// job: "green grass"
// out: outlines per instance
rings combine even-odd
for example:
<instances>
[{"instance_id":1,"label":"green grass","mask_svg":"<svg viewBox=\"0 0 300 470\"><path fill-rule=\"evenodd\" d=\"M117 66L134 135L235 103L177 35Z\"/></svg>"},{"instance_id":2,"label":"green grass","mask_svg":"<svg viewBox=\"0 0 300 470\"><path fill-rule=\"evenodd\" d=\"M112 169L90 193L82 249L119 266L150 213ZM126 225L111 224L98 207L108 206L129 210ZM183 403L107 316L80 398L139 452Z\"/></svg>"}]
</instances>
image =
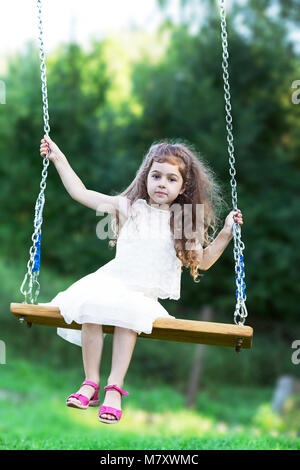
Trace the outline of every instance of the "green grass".
<instances>
[{"instance_id":1,"label":"green grass","mask_svg":"<svg viewBox=\"0 0 300 470\"><path fill-rule=\"evenodd\" d=\"M0 424L0 449L80 449L109 450L189 449L193 450L208 449L289 449L300 450L299 427L300 418L295 419L295 410L281 418L271 411L272 389L219 387L206 388L198 393L196 407L187 409L183 395L169 386L153 384L151 388L144 387L142 383L127 383L123 386L131 395L123 397L123 415L120 423L110 426L97 421L97 408L83 411L65 407L65 398L77 389L81 379L75 370L54 369L12 357L9 364L1 365ZM107 378L103 378L100 398L103 399L103 387Z\"/></svg>"}]
</instances>

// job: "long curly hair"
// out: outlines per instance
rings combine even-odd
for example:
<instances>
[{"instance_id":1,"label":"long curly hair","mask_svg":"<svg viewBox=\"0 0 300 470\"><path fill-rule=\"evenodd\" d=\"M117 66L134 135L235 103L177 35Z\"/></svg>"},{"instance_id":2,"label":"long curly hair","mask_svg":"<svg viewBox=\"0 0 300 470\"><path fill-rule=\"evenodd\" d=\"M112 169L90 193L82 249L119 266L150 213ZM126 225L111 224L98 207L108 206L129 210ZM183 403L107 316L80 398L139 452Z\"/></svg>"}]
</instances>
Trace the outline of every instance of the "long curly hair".
<instances>
[{"instance_id":1,"label":"long curly hair","mask_svg":"<svg viewBox=\"0 0 300 470\"><path fill-rule=\"evenodd\" d=\"M201 281L196 278L203 275L198 272L201 268L197 254L196 247L199 242L203 248L212 242L221 221L219 215L222 208L226 203L222 195L221 186L212 170L202 156L194 149L192 145L169 139L153 143L144 157L133 181L120 195L128 198L131 206L138 199L144 199L148 202L147 181L153 162L166 163L177 165L183 180L184 193L178 195L171 205L176 204L177 209L180 205L181 210L171 211L170 220L170 227L173 238L176 255L181 261L183 266L190 269L190 273L195 283ZM119 214L116 210L112 222L112 228L116 238L108 243L111 247L116 245L119 232ZM199 204L201 208L201 227L197 227L196 211ZM189 204L191 217L187 217L183 206ZM174 231L174 227L182 226L179 236ZM186 232L192 233L192 237L186 238ZM184 227L190 224L190 228ZM196 249L187 248L192 246ZM175 224L176 220L179 225Z\"/></svg>"}]
</instances>

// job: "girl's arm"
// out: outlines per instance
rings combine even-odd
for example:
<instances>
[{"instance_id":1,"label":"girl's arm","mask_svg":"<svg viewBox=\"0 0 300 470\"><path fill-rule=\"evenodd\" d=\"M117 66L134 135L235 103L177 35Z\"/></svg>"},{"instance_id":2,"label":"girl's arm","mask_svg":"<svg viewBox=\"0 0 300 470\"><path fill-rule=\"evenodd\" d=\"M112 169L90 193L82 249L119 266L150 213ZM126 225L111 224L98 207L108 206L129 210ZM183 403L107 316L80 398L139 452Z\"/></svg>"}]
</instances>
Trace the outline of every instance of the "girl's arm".
<instances>
[{"instance_id":1,"label":"girl's arm","mask_svg":"<svg viewBox=\"0 0 300 470\"><path fill-rule=\"evenodd\" d=\"M204 249L200 248L198 251L199 255L199 259L201 262L202 270L208 270L220 257L226 248L233 237L232 232L232 227L235 220L241 225L243 224L242 215L240 211L231 211L227 217L223 228L213 242Z\"/></svg>"},{"instance_id":2,"label":"girl's arm","mask_svg":"<svg viewBox=\"0 0 300 470\"><path fill-rule=\"evenodd\" d=\"M44 158L47 154L49 159L53 162L67 191L73 199L92 209L109 213L114 213L117 209L122 215L127 216L128 204L128 200L126 197L118 196L111 196L87 189L70 165L67 159L56 144L51 140L49 136L45 135L40 147L41 154Z\"/></svg>"},{"instance_id":3,"label":"girl's arm","mask_svg":"<svg viewBox=\"0 0 300 470\"><path fill-rule=\"evenodd\" d=\"M70 165L66 157L62 156L61 158L54 160L54 164L59 175L67 191L73 199L76 199L82 192L86 190L86 187L74 171Z\"/></svg>"},{"instance_id":4,"label":"girl's arm","mask_svg":"<svg viewBox=\"0 0 300 470\"><path fill-rule=\"evenodd\" d=\"M67 159L57 145L52 140L48 135L44 135L44 139L41 140L40 152L42 157L45 157L47 154L48 159L53 162L60 177L67 191L73 199L84 190L86 190L85 186L83 183L73 170L70 165Z\"/></svg>"},{"instance_id":5,"label":"girl's arm","mask_svg":"<svg viewBox=\"0 0 300 470\"><path fill-rule=\"evenodd\" d=\"M224 251L228 245L232 238L232 234L229 230L224 227L210 245L203 249L203 256L202 260L203 270L207 270L217 261Z\"/></svg>"},{"instance_id":6,"label":"girl's arm","mask_svg":"<svg viewBox=\"0 0 300 470\"><path fill-rule=\"evenodd\" d=\"M54 163L64 185L72 198L83 205L100 212L113 213L117 210L123 215L126 215L128 209L127 202L127 198L122 198L122 196L111 196L92 190L88 190L70 166L66 158L55 160Z\"/></svg>"}]
</instances>

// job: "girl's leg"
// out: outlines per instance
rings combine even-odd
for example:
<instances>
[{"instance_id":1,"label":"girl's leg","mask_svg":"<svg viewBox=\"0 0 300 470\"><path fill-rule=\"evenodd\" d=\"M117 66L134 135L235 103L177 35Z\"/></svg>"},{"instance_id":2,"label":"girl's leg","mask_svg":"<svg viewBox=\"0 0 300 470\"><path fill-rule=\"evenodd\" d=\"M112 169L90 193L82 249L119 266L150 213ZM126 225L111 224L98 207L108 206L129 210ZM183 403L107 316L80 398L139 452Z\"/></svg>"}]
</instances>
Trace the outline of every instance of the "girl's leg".
<instances>
[{"instance_id":1,"label":"girl's leg","mask_svg":"<svg viewBox=\"0 0 300 470\"><path fill-rule=\"evenodd\" d=\"M112 366L107 385L111 385L115 384L122 389L125 376L129 366L136 342L137 334L134 330L119 327L115 327L114 330L113 346L112 361ZM115 390L108 390L105 394L105 398L103 404L105 406L110 406L121 410L121 394ZM117 418L113 415L104 412L101 417L114 420Z\"/></svg>"},{"instance_id":2,"label":"girl's leg","mask_svg":"<svg viewBox=\"0 0 300 470\"><path fill-rule=\"evenodd\" d=\"M89 380L95 382L98 386L100 382L99 371L102 353L103 343L103 334L102 325L85 323L82 326L82 352L83 362L85 374L85 380ZM84 385L77 392L90 398L95 394L95 390L92 386L88 385ZM75 403L81 403L76 398L69 399Z\"/></svg>"}]
</instances>

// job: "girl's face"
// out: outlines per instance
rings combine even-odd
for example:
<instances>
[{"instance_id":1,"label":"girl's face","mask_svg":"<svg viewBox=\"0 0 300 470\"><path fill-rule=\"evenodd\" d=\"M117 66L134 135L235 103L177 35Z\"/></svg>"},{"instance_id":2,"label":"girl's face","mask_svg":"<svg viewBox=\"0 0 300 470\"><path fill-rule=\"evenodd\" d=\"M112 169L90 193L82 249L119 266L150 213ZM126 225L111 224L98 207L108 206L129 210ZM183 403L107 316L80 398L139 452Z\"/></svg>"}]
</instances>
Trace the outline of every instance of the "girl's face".
<instances>
[{"instance_id":1,"label":"girl's face","mask_svg":"<svg viewBox=\"0 0 300 470\"><path fill-rule=\"evenodd\" d=\"M147 191L150 198L149 204L171 204L175 200L178 195L183 193L185 191L182 187L183 183L183 179L180 173L177 165L173 165L169 163L159 163L154 161L148 175L147 182Z\"/></svg>"}]
</instances>

